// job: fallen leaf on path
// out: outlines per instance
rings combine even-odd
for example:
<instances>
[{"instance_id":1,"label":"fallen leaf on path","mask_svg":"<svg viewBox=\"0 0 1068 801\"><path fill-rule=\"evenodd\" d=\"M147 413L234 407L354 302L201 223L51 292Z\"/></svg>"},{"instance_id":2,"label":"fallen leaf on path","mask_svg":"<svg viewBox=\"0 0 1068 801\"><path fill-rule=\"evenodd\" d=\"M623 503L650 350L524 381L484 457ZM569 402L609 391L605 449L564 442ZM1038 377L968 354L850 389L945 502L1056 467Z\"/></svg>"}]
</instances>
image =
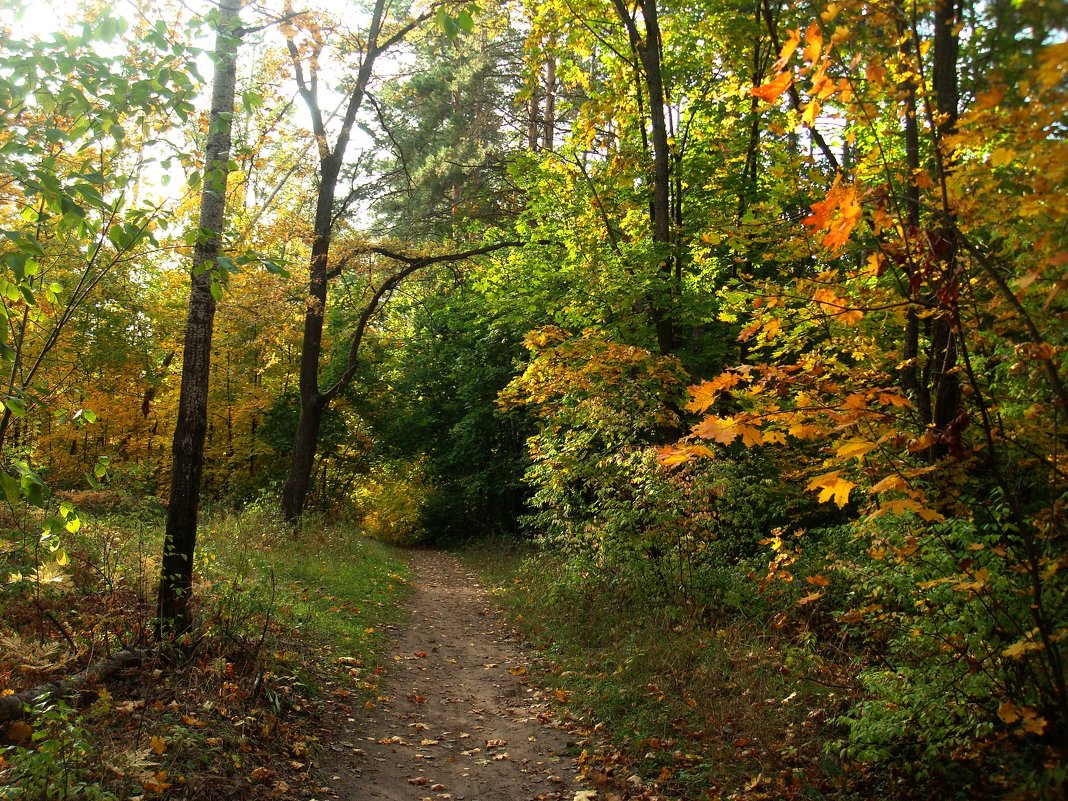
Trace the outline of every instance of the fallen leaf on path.
<instances>
[{"instance_id":1,"label":"fallen leaf on path","mask_svg":"<svg viewBox=\"0 0 1068 801\"><path fill-rule=\"evenodd\" d=\"M408 784L419 786L426 785L430 780L426 777L419 776L421 777L408 778Z\"/></svg>"},{"instance_id":2,"label":"fallen leaf on path","mask_svg":"<svg viewBox=\"0 0 1068 801\"><path fill-rule=\"evenodd\" d=\"M507 746L507 740L501 739L492 739L486 741L486 747L489 749Z\"/></svg>"}]
</instances>

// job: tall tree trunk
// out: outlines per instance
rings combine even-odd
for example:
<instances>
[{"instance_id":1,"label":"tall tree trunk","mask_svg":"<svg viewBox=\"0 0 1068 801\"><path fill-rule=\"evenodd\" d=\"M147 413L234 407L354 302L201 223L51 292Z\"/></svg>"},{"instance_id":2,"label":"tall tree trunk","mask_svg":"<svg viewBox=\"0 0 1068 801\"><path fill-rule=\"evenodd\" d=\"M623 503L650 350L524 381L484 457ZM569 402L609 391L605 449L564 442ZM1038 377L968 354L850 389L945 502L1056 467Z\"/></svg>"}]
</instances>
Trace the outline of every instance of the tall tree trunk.
<instances>
[{"instance_id":1,"label":"tall tree trunk","mask_svg":"<svg viewBox=\"0 0 1068 801\"><path fill-rule=\"evenodd\" d=\"M186 326L178 416L172 444L173 464L157 609L160 633L182 633L190 627L189 601L192 587L193 567L207 416L207 401L215 300L211 292L214 261L219 256L226 209L226 180L231 142L231 127L236 88L236 64L240 0L222 0L218 10L212 97L198 228L201 233L194 247L191 287Z\"/></svg>"},{"instance_id":2,"label":"tall tree trunk","mask_svg":"<svg viewBox=\"0 0 1068 801\"><path fill-rule=\"evenodd\" d=\"M318 373L322 350L322 341L328 282L328 263L333 221L333 207L343 152L335 152L321 159L321 164L314 233L299 375L300 412L291 455L290 468L282 494L282 513L286 522L295 522L303 512L314 462L324 404L319 392Z\"/></svg>"},{"instance_id":3,"label":"tall tree trunk","mask_svg":"<svg viewBox=\"0 0 1068 801\"><path fill-rule=\"evenodd\" d=\"M401 38L415 26L411 23L384 43L379 41L386 9L386 0L376 0L369 25L364 56L355 77L355 84L349 93L340 131L332 149L328 141L325 119L319 104L317 65L312 61L310 78L305 78L305 69L299 49L293 39L287 42L299 91L312 117L313 132L318 143L320 162L320 179L318 188L299 374L300 412L287 478L283 490L281 509L285 521L295 522L303 512L313 467L321 418L329 401L320 396L318 374L322 350L322 336L327 297L329 253L334 219L334 202L338 179L357 114L365 97L375 61L382 51Z\"/></svg>"},{"instance_id":4,"label":"tall tree trunk","mask_svg":"<svg viewBox=\"0 0 1068 801\"><path fill-rule=\"evenodd\" d=\"M547 151L553 151L555 142L555 122L556 74L556 55L550 51L546 55L545 92L545 102L542 123L543 130L542 137L543 148Z\"/></svg>"},{"instance_id":5,"label":"tall tree trunk","mask_svg":"<svg viewBox=\"0 0 1068 801\"><path fill-rule=\"evenodd\" d=\"M920 426L925 427L931 423L931 407L929 387L925 381L921 381L920 354L920 318L914 305L922 303L921 276L923 255L920 251L922 244L920 209L920 190L916 178L921 166L917 98L916 71L912 70L905 84L904 130L906 165L909 174L904 187L907 257L905 261L905 270L908 281L906 292L913 303L907 308L903 348L903 365L900 372L902 386L918 410ZM898 13L902 15L898 27L900 39L899 52L908 63L919 58L915 41L908 34L915 26L915 20L905 15L912 13L899 4Z\"/></svg>"},{"instance_id":6,"label":"tall tree trunk","mask_svg":"<svg viewBox=\"0 0 1068 801\"><path fill-rule=\"evenodd\" d=\"M674 258L671 230L671 179L669 137L665 110L666 94L663 80L661 38L656 0L639 0L645 28L643 35L624 0L614 0L614 6L620 20L627 30L631 48L642 64L649 105L649 121L653 163L653 181L651 205L651 221L653 225L653 241L660 256L659 270L663 283L653 300L653 320L660 352L665 355L673 351L675 344L674 326L667 307L673 294Z\"/></svg>"},{"instance_id":7,"label":"tall tree trunk","mask_svg":"<svg viewBox=\"0 0 1068 801\"><path fill-rule=\"evenodd\" d=\"M929 387L933 397L932 423L940 435L940 442L935 445L933 456L941 456L953 449L955 441L959 440L959 431L954 431L960 406L960 381L956 371L958 356L957 331L959 269L958 260L959 243L954 219L948 204L946 183L952 170L953 152L942 145L955 131L959 113L959 79L958 74L959 40L957 29L959 7L958 0L937 0L934 17L934 46L933 83L937 115L935 122L939 138L939 183L943 193L943 219L936 231L937 237L932 247L936 248L941 273L935 299L942 311L932 321Z\"/></svg>"}]
</instances>

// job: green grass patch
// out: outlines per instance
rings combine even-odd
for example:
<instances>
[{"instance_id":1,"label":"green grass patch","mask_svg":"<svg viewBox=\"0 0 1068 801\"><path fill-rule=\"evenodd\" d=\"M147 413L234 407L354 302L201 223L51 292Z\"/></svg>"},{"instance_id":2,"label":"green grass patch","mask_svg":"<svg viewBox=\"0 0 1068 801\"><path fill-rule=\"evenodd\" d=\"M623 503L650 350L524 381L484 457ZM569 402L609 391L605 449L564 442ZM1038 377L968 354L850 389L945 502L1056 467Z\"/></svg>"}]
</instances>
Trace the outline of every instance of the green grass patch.
<instances>
[{"instance_id":1,"label":"green grass patch","mask_svg":"<svg viewBox=\"0 0 1068 801\"><path fill-rule=\"evenodd\" d=\"M770 791L783 798L849 797L830 775L834 766L823 758L823 747L835 734L824 725L840 700L832 678L833 667L814 652L798 630L776 626L758 617L714 620L663 601L638 575L612 570L579 570L553 555L514 544L497 542L470 550L466 556L494 586L498 601L542 655L539 679L547 688L582 739L584 767L595 783L650 787L667 798L767 797Z\"/></svg>"}]
</instances>

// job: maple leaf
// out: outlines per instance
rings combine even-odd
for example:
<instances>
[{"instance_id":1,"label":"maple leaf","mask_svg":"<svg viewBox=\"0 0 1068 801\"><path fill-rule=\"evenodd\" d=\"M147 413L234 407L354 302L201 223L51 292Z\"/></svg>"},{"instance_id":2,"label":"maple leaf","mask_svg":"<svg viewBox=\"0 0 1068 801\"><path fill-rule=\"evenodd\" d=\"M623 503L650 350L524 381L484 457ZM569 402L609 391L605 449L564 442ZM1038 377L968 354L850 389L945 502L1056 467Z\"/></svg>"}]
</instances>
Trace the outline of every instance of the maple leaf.
<instances>
[{"instance_id":1,"label":"maple leaf","mask_svg":"<svg viewBox=\"0 0 1068 801\"><path fill-rule=\"evenodd\" d=\"M1020 719L1020 709L1013 703L1009 701L1005 701L1000 704L998 710L998 717L1007 724L1012 724Z\"/></svg>"},{"instance_id":2,"label":"maple leaf","mask_svg":"<svg viewBox=\"0 0 1068 801\"><path fill-rule=\"evenodd\" d=\"M1022 728L1029 733L1037 735L1042 735L1049 722L1044 718L1039 716L1035 710L1026 706L1020 711L1023 717Z\"/></svg>"},{"instance_id":3,"label":"maple leaf","mask_svg":"<svg viewBox=\"0 0 1068 801\"><path fill-rule=\"evenodd\" d=\"M801 40L800 29L796 29L788 30L788 38L781 49L778 59L771 68L776 71L784 69L793 54L799 45Z\"/></svg>"},{"instance_id":4,"label":"maple leaf","mask_svg":"<svg viewBox=\"0 0 1068 801\"><path fill-rule=\"evenodd\" d=\"M773 102L781 96L791 85L793 81L793 72L786 71L781 73L769 82L758 87L754 87L749 90L751 95L756 97L769 103Z\"/></svg>"},{"instance_id":5,"label":"maple leaf","mask_svg":"<svg viewBox=\"0 0 1068 801\"><path fill-rule=\"evenodd\" d=\"M836 450L836 456L844 459L851 458L855 458L859 461L868 453L876 447L877 443L857 438L846 441Z\"/></svg>"},{"instance_id":6,"label":"maple leaf","mask_svg":"<svg viewBox=\"0 0 1068 801\"><path fill-rule=\"evenodd\" d=\"M805 33L805 46L802 52L803 59L811 63L815 63L819 58L822 52L823 46L823 41L822 32L818 21L813 19Z\"/></svg>"},{"instance_id":7,"label":"maple leaf","mask_svg":"<svg viewBox=\"0 0 1068 801\"><path fill-rule=\"evenodd\" d=\"M851 490L856 486L855 482L850 481L841 477L841 471L834 471L815 477L808 482L807 489L811 490L820 489L819 500L822 503L832 499L840 508L844 508L848 501Z\"/></svg>"},{"instance_id":8,"label":"maple leaf","mask_svg":"<svg viewBox=\"0 0 1068 801\"><path fill-rule=\"evenodd\" d=\"M814 98L808 102L802 117L802 123L809 127L813 127L815 125L820 109L820 104L818 100Z\"/></svg>"},{"instance_id":9,"label":"maple leaf","mask_svg":"<svg viewBox=\"0 0 1068 801\"><path fill-rule=\"evenodd\" d=\"M730 418L719 418L710 414L693 428L693 433L701 438L711 440L727 446L738 437L740 433L736 430L734 420Z\"/></svg>"},{"instance_id":10,"label":"maple leaf","mask_svg":"<svg viewBox=\"0 0 1068 801\"><path fill-rule=\"evenodd\" d=\"M746 424L737 423L735 427L741 436L745 446L751 448L763 444L765 440L760 429L758 427Z\"/></svg>"},{"instance_id":11,"label":"maple leaf","mask_svg":"<svg viewBox=\"0 0 1068 801\"><path fill-rule=\"evenodd\" d=\"M815 586L822 587L826 587L830 585L830 580L821 574L815 574L810 576L806 577L805 581Z\"/></svg>"},{"instance_id":12,"label":"maple leaf","mask_svg":"<svg viewBox=\"0 0 1068 801\"><path fill-rule=\"evenodd\" d=\"M818 591L804 596L798 600L798 605L805 605L819 599L824 596L822 591Z\"/></svg>"},{"instance_id":13,"label":"maple leaf","mask_svg":"<svg viewBox=\"0 0 1068 801\"><path fill-rule=\"evenodd\" d=\"M1023 639L1011 645L1002 651L1002 655L1015 659L1020 659L1030 651L1044 650L1044 646L1042 643L1027 639Z\"/></svg>"}]
</instances>

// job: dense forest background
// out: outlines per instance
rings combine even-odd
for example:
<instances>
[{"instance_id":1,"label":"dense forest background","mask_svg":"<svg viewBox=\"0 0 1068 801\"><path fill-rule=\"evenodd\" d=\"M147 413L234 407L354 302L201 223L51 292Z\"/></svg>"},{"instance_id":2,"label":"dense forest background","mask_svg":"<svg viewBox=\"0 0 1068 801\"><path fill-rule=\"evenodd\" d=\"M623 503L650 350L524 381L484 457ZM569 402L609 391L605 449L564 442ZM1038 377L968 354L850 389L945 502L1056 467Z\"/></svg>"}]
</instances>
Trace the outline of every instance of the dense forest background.
<instances>
[{"instance_id":1,"label":"dense forest background","mask_svg":"<svg viewBox=\"0 0 1068 801\"><path fill-rule=\"evenodd\" d=\"M63 582L83 520L108 509L171 504L174 459L202 457L176 443L194 429L178 422L191 288L209 305L202 469L187 522L196 534L196 507L275 509L290 524L310 514L340 517L393 544L453 544L504 533L537 542L541 593L561 629L585 616L620 615L603 635L626 640L626 621L648 614L667 620L699 664L718 634L740 626L769 639L740 649L804 678L802 699L823 693L815 746L782 745L786 761L851 765L876 794L1053 797L1065 788L1068 490L1066 8L1059 0L784 3L767 0L551 0L497 4L193 5L148 1L63 7L8 2L0 12L0 353L4 595L33 598ZM210 92L230 59L234 93L224 108L209 109ZM205 201L225 200L222 224L205 224Z\"/></svg>"}]
</instances>

